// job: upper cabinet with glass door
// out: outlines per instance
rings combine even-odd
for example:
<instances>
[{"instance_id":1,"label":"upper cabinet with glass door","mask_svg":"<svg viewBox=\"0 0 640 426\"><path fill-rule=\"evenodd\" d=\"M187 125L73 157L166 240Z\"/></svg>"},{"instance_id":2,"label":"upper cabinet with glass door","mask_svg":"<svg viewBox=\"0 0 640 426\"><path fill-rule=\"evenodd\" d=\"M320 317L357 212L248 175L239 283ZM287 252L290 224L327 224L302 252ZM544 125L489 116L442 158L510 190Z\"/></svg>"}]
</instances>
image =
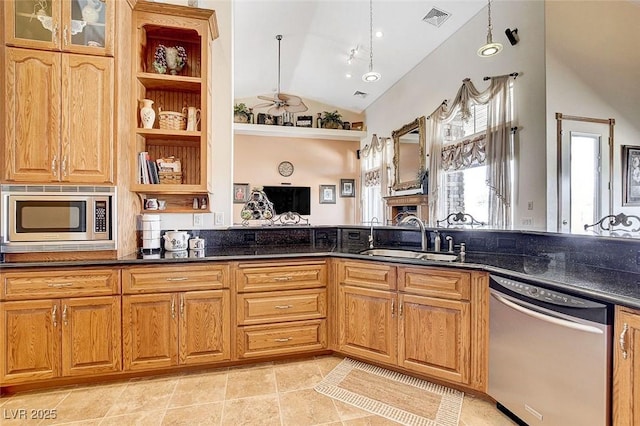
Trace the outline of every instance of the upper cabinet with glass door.
<instances>
[{"instance_id":1,"label":"upper cabinet with glass door","mask_svg":"<svg viewBox=\"0 0 640 426\"><path fill-rule=\"evenodd\" d=\"M3 2L5 10L5 40L7 45L37 49L52 50L96 55L113 56L113 48L115 9L117 0L9 0Z\"/></svg>"}]
</instances>

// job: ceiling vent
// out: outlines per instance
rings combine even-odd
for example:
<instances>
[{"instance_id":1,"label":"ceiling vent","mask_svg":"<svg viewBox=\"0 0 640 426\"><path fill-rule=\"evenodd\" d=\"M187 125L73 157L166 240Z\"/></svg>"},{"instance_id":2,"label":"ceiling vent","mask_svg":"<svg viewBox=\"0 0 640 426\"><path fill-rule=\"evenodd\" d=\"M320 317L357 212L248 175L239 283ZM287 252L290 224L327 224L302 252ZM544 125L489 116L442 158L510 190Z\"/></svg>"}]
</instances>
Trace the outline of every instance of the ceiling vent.
<instances>
[{"instance_id":1,"label":"ceiling vent","mask_svg":"<svg viewBox=\"0 0 640 426\"><path fill-rule=\"evenodd\" d=\"M426 22L437 27L439 27L452 15L449 13L434 7L422 18L422 21Z\"/></svg>"},{"instance_id":2,"label":"ceiling vent","mask_svg":"<svg viewBox=\"0 0 640 426\"><path fill-rule=\"evenodd\" d=\"M358 96L362 98L366 98L368 95L368 93L363 92L359 91L355 91L353 94L353 96Z\"/></svg>"}]
</instances>

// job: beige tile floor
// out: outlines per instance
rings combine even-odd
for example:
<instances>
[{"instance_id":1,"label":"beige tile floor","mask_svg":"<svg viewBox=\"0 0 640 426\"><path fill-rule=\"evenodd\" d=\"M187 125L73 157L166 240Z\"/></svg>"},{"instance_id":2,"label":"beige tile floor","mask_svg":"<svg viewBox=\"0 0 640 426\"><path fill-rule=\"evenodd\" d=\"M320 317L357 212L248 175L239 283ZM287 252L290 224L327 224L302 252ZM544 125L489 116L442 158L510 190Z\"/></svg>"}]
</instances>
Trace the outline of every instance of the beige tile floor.
<instances>
[{"instance_id":1,"label":"beige tile floor","mask_svg":"<svg viewBox=\"0 0 640 426\"><path fill-rule=\"evenodd\" d=\"M125 425L246 425L303 426L307 425L384 426L396 423L317 393L313 389L342 359L334 356L324 356L304 360L270 363L143 379L135 379L114 383L89 386L81 386L11 395L0 398L0 424L10 426L26 424ZM514 424L489 402L465 395L459 426L497 426ZM55 410L56 420L12 419L24 408L28 417L36 410Z\"/></svg>"}]
</instances>

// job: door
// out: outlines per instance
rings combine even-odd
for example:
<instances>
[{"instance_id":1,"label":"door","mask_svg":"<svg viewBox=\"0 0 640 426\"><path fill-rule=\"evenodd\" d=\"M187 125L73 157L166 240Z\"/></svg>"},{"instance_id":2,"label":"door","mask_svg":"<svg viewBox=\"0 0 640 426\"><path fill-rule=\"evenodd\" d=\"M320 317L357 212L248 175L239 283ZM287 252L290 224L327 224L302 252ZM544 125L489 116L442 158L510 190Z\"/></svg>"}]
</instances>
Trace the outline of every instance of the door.
<instances>
[{"instance_id":1,"label":"door","mask_svg":"<svg viewBox=\"0 0 640 426\"><path fill-rule=\"evenodd\" d=\"M96 297L63 299L61 303L62 337L62 371L64 376L70 376L96 374L120 371L122 354L121 349L121 307L119 296L108 296L104 297Z\"/></svg>"},{"instance_id":2,"label":"door","mask_svg":"<svg viewBox=\"0 0 640 426\"><path fill-rule=\"evenodd\" d=\"M61 23L62 50L95 55L113 55L113 44L115 13L115 8L118 0L65 0L62 5Z\"/></svg>"},{"instance_id":3,"label":"door","mask_svg":"<svg viewBox=\"0 0 640 426\"><path fill-rule=\"evenodd\" d=\"M178 295L174 293L165 294L155 294L123 296L123 320L124 364L125 370L144 370L178 365Z\"/></svg>"},{"instance_id":4,"label":"door","mask_svg":"<svg viewBox=\"0 0 640 426\"><path fill-rule=\"evenodd\" d=\"M558 232L585 234L584 226L596 223L602 217L611 213L610 196L610 144L609 137L610 127L609 120L605 120L563 116L559 150L558 193L559 215Z\"/></svg>"},{"instance_id":5,"label":"door","mask_svg":"<svg viewBox=\"0 0 640 426\"><path fill-rule=\"evenodd\" d=\"M398 365L404 368L457 383L468 384L470 380L471 348L471 324L470 303L466 301L448 300L413 295L401 294L399 301L399 332Z\"/></svg>"},{"instance_id":6,"label":"door","mask_svg":"<svg viewBox=\"0 0 640 426\"><path fill-rule=\"evenodd\" d=\"M391 364L395 364L397 360L397 353L396 349L397 341L396 296L394 292L384 291L345 285L340 285L338 305L339 325L339 347L341 352Z\"/></svg>"},{"instance_id":7,"label":"door","mask_svg":"<svg viewBox=\"0 0 640 426\"><path fill-rule=\"evenodd\" d=\"M214 290L212 291L203 291L187 292L179 294L180 302L179 310L180 320L180 364L188 364L221 361L230 359L230 302L228 290Z\"/></svg>"},{"instance_id":8,"label":"door","mask_svg":"<svg viewBox=\"0 0 640 426\"><path fill-rule=\"evenodd\" d=\"M45 182L58 181L60 128L60 96L61 88L60 71L61 55L57 53L10 48L6 48L6 56L5 107L6 111L5 148L6 166L3 178L9 181L26 182Z\"/></svg>"},{"instance_id":9,"label":"door","mask_svg":"<svg viewBox=\"0 0 640 426\"><path fill-rule=\"evenodd\" d=\"M52 50L59 49L61 38L61 26L59 21L61 6L61 0L42 1L22 0L4 0L2 5L5 9L5 40L8 45L12 45L31 48Z\"/></svg>"},{"instance_id":10,"label":"door","mask_svg":"<svg viewBox=\"0 0 640 426\"><path fill-rule=\"evenodd\" d=\"M62 129L60 169L62 181L77 183L113 183L112 165L113 153L113 112L114 84L113 59L109 58L70 54L63 54L62 59Z\"/></svg>"},{"instance_id":11,"label":"door","mask_svg":"<svg viewBox=\"0 0 640 426\"><path fill-rule=\"evenodd\" d=\"M0 326L3 355L1 369L1 381L3 385L13 383L54 378L60 376L60 341L61 315L59 302L49 299L43 300L7 302L0 303Z\"/></svg>"},{"instance_id":12,"label":"door","mask_svg":"<svg viewBox=\"0 0 640 426\"><path fill-rule=\"evenodd\" d=\"M614 368L613 391L613 424L617 426L631 426L640 424L640 389L636 389L636 384L640 385L640 311L617 307L616 314L614 335L618 340L614 346Z\"/></svg>"}]
</instances>

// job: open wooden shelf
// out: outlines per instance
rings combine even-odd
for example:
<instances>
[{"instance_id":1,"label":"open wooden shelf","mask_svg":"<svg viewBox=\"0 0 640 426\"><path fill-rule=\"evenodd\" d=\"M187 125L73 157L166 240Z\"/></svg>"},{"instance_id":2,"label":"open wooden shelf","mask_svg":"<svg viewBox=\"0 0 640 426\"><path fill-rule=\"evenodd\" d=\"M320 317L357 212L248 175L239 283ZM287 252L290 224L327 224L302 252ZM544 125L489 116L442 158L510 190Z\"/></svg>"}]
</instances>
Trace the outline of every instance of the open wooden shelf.
<instances>
[{"instance_id":1,"label":"open wooden shelf","mask_svg":"<svg viewBox=\"0 0 640 426\"><path fill-rule=\"evenodd\" d=\"M367 136L367 132L363 131L334 129L314 128L310 128L290 126L267 125L238 123L234 123L234 134L245 135L283 137L326 139L350 141L359 141Z\"/></svg>"},{"instance_id":2,"label":"open wooden shelf","mask_svg":"<svg viewBox=\"0 0 640 426\"><path fill-rule=\"evenodd\" d=\"M183 91L200 92L201 90L202 78L179 75L162 74L143 72L139 72L137 75L138 80L144 85L147 90Z\"/></svg>"}]
</instances>

